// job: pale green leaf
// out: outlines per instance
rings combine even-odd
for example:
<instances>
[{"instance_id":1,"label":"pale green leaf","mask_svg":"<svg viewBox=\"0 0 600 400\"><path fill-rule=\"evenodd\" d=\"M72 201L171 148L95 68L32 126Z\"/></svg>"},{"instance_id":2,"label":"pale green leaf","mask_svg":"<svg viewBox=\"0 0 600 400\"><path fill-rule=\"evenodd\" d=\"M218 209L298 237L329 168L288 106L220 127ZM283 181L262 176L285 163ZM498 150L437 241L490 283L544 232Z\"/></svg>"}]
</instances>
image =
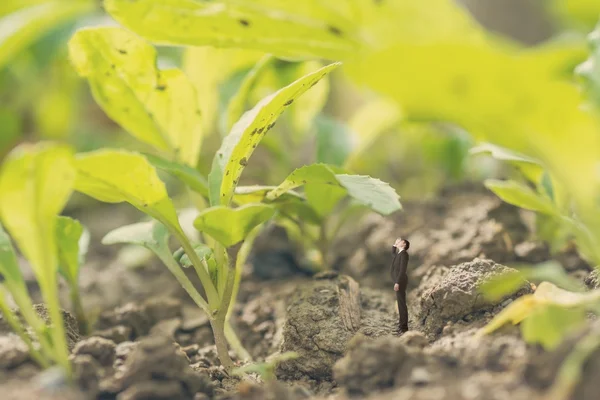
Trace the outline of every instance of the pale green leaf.
<instances>
[{"instance_id":1,"label":"pale green leaf","mask_svg":"<svg viewBox=\"0 0 600 400\"><path fill-rule=\"evenodd\" d=\"M336 59L346 58L356 50L357 44L352 31L342 32L341 27L331 26L328 21L314 18L298 18L297 15L252 2L234 2L224 1L202 2L191 0L139 0L132 2L128 0L105 0L104 4L106 11L121 24L149 40L161 44L198 46L235 47L259 50L285 57L317 57Z\"/></svg>"},{"instance_id":2,"label":"pale green leaf","mask_svg":"<svg viewBox=\"0 0 600 400\"><path fill-rule=\"evenodd\" d=\"M169 197L164 184L158 177L154 168L145 157L137 153L115 150L99 150L78 155L76 161L77 173L76 190L103 202L114 203L126 202L174 229L181 230L175 209Z\"/></svg>"},{"instance_id":3,"label":"pale green leaf","mask_svg":"<svg viewBox=\"0 0 600 400\"><path fill-rule=\"evenodd\" d=\"M374 178L368 176L339 174L334 173L331 166L323 164L315 164L302 167L293 172L275 189L268 193L267 199L272 201L286 192L297 187L308 184L315 185L313 184L336 186L343 188L351 198L373 210L383 215L387 215L401 209L398 193L386 183Z\"/></svg>"},{"instance_id":4,"label":"pale green leaf","mask_svg":"<svg viewBox=\"0 0 600 400\"><path fill-rule=\"evenodd\" d=\"M555 214L557 212L550 199L537 193L525 185L511 180L506 181L489 179L485 181L485 186L493 192L504 201L515 206L526 209L551 215Z\"/></svg>"},{"instance_id":5,"label":"pale green leaf","mask_svg":"<svg viewBox=\"0 0 600 400\"><path fill-rule=\"evenodd\" d=\"M7 285L14 285L25 289L25 283L17 261L16 255L9 237L0 224L0 278L1 276Z\"/></svg>"},{"instance_id":6,"label":"pale green leaf","mask_svg":"<svg viewBox=\"0 0 600 400\"><path fill-rule=\"evenodd\" d=\"M347 197L347 191L342 187L333 185L318 183L308 183L304 185L304 192L308 202L312 208L321 218L325 218L331 215L333 211L343 198Z\"/></svg>"},{"instance_id":7,"label":"pale green leaf","mask_svg":"<svg viewBox=\"0 0 600 400\"><path fill-rule=\"evenodd\" d=\"M94 98L107 114L131 134L138 139L168 153L188 165L196 166L202 138L202 127L196 92L191 82L183 72L177 69L159 70L156 65L156 52L155 48L131 32L116 27L83 28L74 34L69 43L70 57L79 74L88 79Z\"/></svg>"},{"instance_id":8,"label":"pale green leaf","mask_svg":"<svg viewBox=\"0 0 600 400\"><path fill-rule=\"evenodd\" d=\"M35 2L31 1L31 6L17 9L13 12L0 18L0 70L14 57L52 29L80 16L92 12L96 7L95 0L75 0L71 1L53 0L55 1Z\"/></svg>"},{"instance_id":9,"label":"pale green leaf","mask_svg":"<svg viewBox=\"0 0 600 400\"><path fill-rule=\"evenodd\" d=\"M202 244L194 245L194 250L198 256L199 260L207 260L212 257L213 252L211 248L206 245ZM187 254L183 253L179 260L179 262L183 267L188 268L193 266L192 262Z\"/></svg>"},{"instance_id":10,"label":"pale green leaf","mask_svg":"<svg viewBox=\"0 0 600 400\"><path fill-rule=\"evenodd\" d=\"M495 159L507 162L514 165L532 182L536 184L540 183L540 182L544 173L544 169L539 160L533 158L491 143L483 143L469 150L471 154L490 154Z\"/></svg>"},{"instance_id":11,"label":"pale green leaf","mask_svg":"<svg viewBox=\"0 0 600 400\"><path fill-rule=\"evenodd\" d=\"M69 147L47 143L41 143L34 145L22 145L13 150L6 159L0 173L0 216L5 227L31 264L37 276L52 276L57 271L56 217L63 209L72 192L76 174L72 151Z\"/></svg>"},{"instance_id":12,"label":"pale green leaf","mask_svg":"<svg viewBox=\"0 0 600 400\"><path fill-rule=\"evenodd\" d=\"M352 142L353 134L347 126L329 117L321 116L316 119L316 127L317 131L316 140L316 161L319 163L324 163L339 166L343 166L352 149Z\"/></svg>"},{"instance_id":13,"label":"pale green leaf","mask_svg":"<svg viewBox=\"0 0 600 400\"><path fill-rule=\"evenodd\" d=\"M197 170L185 164L182 164L174 161L170 161L155 155L149 154L143 154L153 166L174 176L184 183L192 190L200 194L205 197L208 197L208 184L205 177Z\"/></svg>"},{"instance_id":14,"label":"pale green leaf","mask_svg":"<svg viewBox=\"0 0 600 400\"><path fill-rule=\"evenodd\" d=\"M156 232L163 232L158 236L168 235L168 232L164 226L162 226L154 221L149 221L120 227L106 234L102 240L102 244L106 245L121 244L133 244L142 246L150 249L156 246L157 242L155 239Z\"/></svg>"},{"instance_id":15,"label":"pale green leaf","mask_svg":"<svg viewBox=\"0 0 600 400\"><path fill-rule=\"evenodd\" d=\"M68 280L70 284L77 284L79 269L83 262L84 253L87 249L84 242L85 242L84 228L79 221L63 216L58 216L56 224L56 233L58 249L59 263L59 272ZM80 243L83 245L80 248Z\"/></svg>"},{"instance_id":16,"label":"pale green leaf","mask_svg":"<svg viewBox=\"0 0 600 400\"><path fill-rule=\"evenodd\" d=\"M584 308L572 308L568 309L555 305L550 304L534 309L521 324L521 330L523 338L527 343L538 343L542 345L546 351L550 351L556 348L568 334L578 330L586 320L586 314Z\"/></svg>"},{"instance_id":17,"label":"pale green leaf","mask_svg":"<svg viewBox=\"0 0 600 400\"><path fill-rule=\"evenodd\" d=\"M270 64L273 58L269 55L263 57L248 73L243 79L237 92L230 100L226 112L226 127L227 131L231 130L234 124L238 121L245 111L249 94L257 80Z\"/></svg>"},{"instance_id":18,"label":"pale green leaf","mask_svg":"<svg viewBox=\"0 0 600 400\"><path fill-rule=\"evenodd\" d=\"M259 102L253 109L245 113L224 139L220 149L215 156L212 169L209 178L209 184L212 205L228 205L230 202L242 172L254 150L261 140L274 125L276 120L288 106L334 69L338 67L341 63L333 63L299 79Z\"/></svg>"},{"instance_id":19,"label":"pale green leaf","mask_svg":"<svg viewBox=\"0 0 600 400\"><path fill-rule=\"evenodd\" d=\"M199 231L206 233L226 247L232 246L244 240L249 233L258 225L270 219L275 213L276 209L272 206L264 204L250 204L234 209L223 206L215 206L201 211L194 224Z\"/></svg>"}]
</instances>

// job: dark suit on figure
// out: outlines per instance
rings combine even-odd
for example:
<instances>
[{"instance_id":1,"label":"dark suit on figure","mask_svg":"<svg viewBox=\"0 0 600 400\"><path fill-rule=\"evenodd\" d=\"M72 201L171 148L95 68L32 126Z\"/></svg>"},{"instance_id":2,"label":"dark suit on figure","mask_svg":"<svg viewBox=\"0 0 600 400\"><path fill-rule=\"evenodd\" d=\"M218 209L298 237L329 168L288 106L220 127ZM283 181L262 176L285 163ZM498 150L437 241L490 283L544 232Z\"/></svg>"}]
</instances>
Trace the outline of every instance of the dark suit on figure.
<instances>
[{"instance_id":1,"label":"dark suit on figure","mask_svg":"<svg viewBox=\"0 0 600 400\"><path fill-rule=\"evenodd\" d=\"M391 267L391 276L394 283L399 285L399 289L396 293L399 315L399 331L408 331L408 313L406 299L406 292L408 280L407 271L407 267L409 256L406 250L401 250L399 253L397 248L393 246L394 258Z\"/></svg>"}]
</instances>

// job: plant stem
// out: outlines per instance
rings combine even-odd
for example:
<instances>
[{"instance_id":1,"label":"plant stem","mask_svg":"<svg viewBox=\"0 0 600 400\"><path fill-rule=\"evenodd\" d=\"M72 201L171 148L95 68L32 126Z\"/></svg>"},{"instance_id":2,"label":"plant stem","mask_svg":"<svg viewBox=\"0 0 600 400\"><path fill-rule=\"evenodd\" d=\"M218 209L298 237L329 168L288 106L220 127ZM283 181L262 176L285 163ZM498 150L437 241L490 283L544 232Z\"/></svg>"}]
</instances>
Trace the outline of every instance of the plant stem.
<instances>
[{"instance_id":1,"label":"plant stem","mask_svg":"<svg viewBox=\"0 0 600 400\"><path fill-rule=\"evenodd\" d=\"M50 364L34 346L28 334L27 334L6 302L6 296L7 292L4 286L0 285L0 311L4 316L7 322L15 332L28 347L30 355L42 368L48 368Z\"/></svg>"},{"instance_id":2,"label":"plant stem","mask_svg":"<svg viewBox=\"0 0 600 400\"><path fill-rule=\"evenodd\" d=\"M211 315L210 308L208 304L200 294L177 262L173 258L169 252L157 252L157 254L161 260L175 277L180 284L192 299L201 309L205 311L210 319Z\"/></svg>"},{"instance_id":3,"label":"plant stem","mask_svg":"<svg viewBox=\"0 0 600 400\"><path fill-rule=\"evenodd\" d=\"M211 326L213 333L218 356L221 363L224 367L229 374L234 366L233 362L229 355L227 341L225 335L225 322L224 317L218 317L220 318L210 319Z\"/></svg>"},{"instance_id":4,"label":"plant stem","mask_svg":"<svg viewBox=\"0 0 600 400\"><path fill-rule=\"evenodd\" d=\"M62 367L68 379L71 380L71 366L68 358L69 352L66 337L66 333L59 301L56 274L48 276L46 280L41 281L40 288L49 313L52 325L50 331L52 338L53 352L56 363Z\"/></svg>"},{"instance_id":5,"label":"plant stem","mask_svg":"<svg viewBox=\"0 0 600 400\"><path fill-rule=\"evenodd\" d=\"M80 294L79 289L76 282L70 282L70 297L73 309L77 320L80 333L85 336L89 334L89 324L83 308Z\"/></svg>"},{"instance_id":6,"label":"plant stem","mask_svg":"<svg viewBox=\"0 0 600 400\"><path fill-rule=\"evenodd\" d=\"M215 312L219 309L219 296L215 287L212 282L208 273L203 267L203 264L193 248L193 247L185 235L177 230L173 230L173 234L177 237L185 252L191 261L200 279L206 294L210 310L209 315Z\"/></svg>"},{"instance_id":7,"label":"plant stem","mask_svg":"<svg viewBox=\"0 0 600 400\"><path fill-rule=\"evenodd\" d=\"M252 357L248 351L244 347L232 326L230 322L226 320L225 325L224 332L225 330L225 336L230 346L236 353L239 359L240 359L252 362Z\"/></svg>"}]
</instances>

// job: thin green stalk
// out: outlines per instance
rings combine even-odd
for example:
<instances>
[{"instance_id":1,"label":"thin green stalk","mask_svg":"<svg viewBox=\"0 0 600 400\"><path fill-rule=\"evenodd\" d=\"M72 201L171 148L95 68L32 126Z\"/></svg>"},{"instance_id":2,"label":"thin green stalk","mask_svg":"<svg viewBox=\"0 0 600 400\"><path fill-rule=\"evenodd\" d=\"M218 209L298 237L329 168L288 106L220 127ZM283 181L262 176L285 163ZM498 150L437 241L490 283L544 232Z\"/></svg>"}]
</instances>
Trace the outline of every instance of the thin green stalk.
<instances>
[{"instance_id":1,"label":"thin green stalk","mask_svg":"<svg viewBox=\"0 0 600 400\"><path fill-rule=\"evenodd\" d=\"M71 302L78 324L79 330L82 335L89 335L89 323L83 308L80 294L78 286L76 282L74 283L70 283L70 298Z\"/></svg>"},{"instance_id":2,"label":"thin green stalk","mask_svg":"<svg viewBox=\"0 0 600 400\"><path fill-rule=\"evenodd\" d=\"M50 364L34 346L28 334L27 334L6 302L7 292L6 288L0 284L0 311L4 315L5 319L14 331L28 347L31 357L43 368L48 368Z\"/></svg>"},{"instance_id":3,"label":"thin green stalk","mask_svg":"<svg viewBox=\"0 0 600 400\"><path fill-rule=\"evenodd\" d=\"M53 352L56 363L62 367L69 380L72 376L71 366L68 357L68 347L66 339L66 333L59 299L56 275L52 276L48 276L47 279L40 281L40 288L49 313L52 325L50 331L52 338Z\"/></svg>"},{"instance_id":4,"label":"thin green stalk","mask_svg":"<svg viewBox=\"0 0 600 400\"><path fill-rule=\"evenodd\" d=\"M196 289L192 282L189 279L178 263L174 260L170 254L158 254L161 260L169 270L175 277L180 284L196 304L210 316L211 316L210 308L208 304Z\"/></svg>"},{"instance_id":5,"label":"thin green stalk","mask_svg":"<svg viewBox=\"0 0 600 400\"><path fill-rule=\"evenodd\" d=\"M16 287L12 286L7 286L12 295L13 298L19 309L20 314L28 325L32 328L36 335L38 341L40 345L41 351L46 358L54 359L52 344L48 335L49 331L48 327L44 322L37 314L34 310L32 302L24 287Z\"/></svg>"},{"instance_id":6,"label":"thin green stalk","mask_svg":"<svg viewBox=\"0 0 600 400\"><path fill-rule=\"evenodd\" d=\"M203 267L202 262L196 253L193 247L186 236L181 232L174 230L173 233L176 236L193 265L200 279L206 294L209 306L211 311L209 315L215 312L219 309L219 296L215 287L212 282L208 273Z\"/></svg>"},{"instance_id":7,"label":"thin green stalk","mask_svg":"<svg viewBox=\"0 0 600 400\"><path fill-rule=\"evenodd\" d=\"M239 359L248 361L252 361L252 357L248 351L245 348L241 342L235 331L231 325L230 321L226 320L225 325L225 336L230 346L237 354Z\"/></svg>"}]
</instances>

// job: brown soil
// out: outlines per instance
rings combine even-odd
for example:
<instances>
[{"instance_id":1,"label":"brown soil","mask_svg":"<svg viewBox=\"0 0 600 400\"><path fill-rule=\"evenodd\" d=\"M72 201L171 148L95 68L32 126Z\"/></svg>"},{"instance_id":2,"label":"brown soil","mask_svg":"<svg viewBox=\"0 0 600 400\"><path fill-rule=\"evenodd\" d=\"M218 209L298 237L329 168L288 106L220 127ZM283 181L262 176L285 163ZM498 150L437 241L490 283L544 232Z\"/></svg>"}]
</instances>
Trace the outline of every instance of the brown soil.
<instances>
[{"instance_id":1,"label":"brown soil","mask_svg":"<svg viewBox=\"0 0 600 400\"><path fill-rule=\"evenodd\" d=\"M339 239L334 248L335 272L312 278L298 270L293 251L278 229L269 230L262 238L244 277L232 322L247 351L258 361L278 352L296 351L301 357L280 364L276 371L278 381L263 383L254 374L244 379L228 376L219 364L207 317L190 301L165 268L154 259L141 268L128 268L117 260L117 248L98 245L100 237L111 228L134 221L140 215L127 211L106 213L106 207L85 215L84 222L92 228L92 247L81 277L84 306L94 317L94 330L89 337L81 337L72 318L67 318L77 387L69 387L55 370L41 372L31 360L23 344L0 319L0 399L11 399L196 399L396 399L539 400L555 378L559 365L584 333L600 329L593 321L582 331L551 353L523 342L516 327L509 327L489 337L475 336L476 331L514 299L532 290L528 282L508 297L495 302L486 301L477 290L478 285L490 277L508 270L511 262L539 262L558 257L573 275L595 288L599 277L571 250L553 257L544 245L531 239L529 216L482 191L462 187L447 191L436 201L403 205L406 211L387 218L370 215L355 229ZM398 235L411 240L409 271L409 331L400 337L393 331L397 323L397 309L388 274L391 244ZM585 366L582 380L574 392L577 400L597 399L596 378L600 376L600 352L595 352ZM28 284L35 292L35 285L30 275ZM43 306L36 309L44 317Z\"/></svg>"}]
</instances>

